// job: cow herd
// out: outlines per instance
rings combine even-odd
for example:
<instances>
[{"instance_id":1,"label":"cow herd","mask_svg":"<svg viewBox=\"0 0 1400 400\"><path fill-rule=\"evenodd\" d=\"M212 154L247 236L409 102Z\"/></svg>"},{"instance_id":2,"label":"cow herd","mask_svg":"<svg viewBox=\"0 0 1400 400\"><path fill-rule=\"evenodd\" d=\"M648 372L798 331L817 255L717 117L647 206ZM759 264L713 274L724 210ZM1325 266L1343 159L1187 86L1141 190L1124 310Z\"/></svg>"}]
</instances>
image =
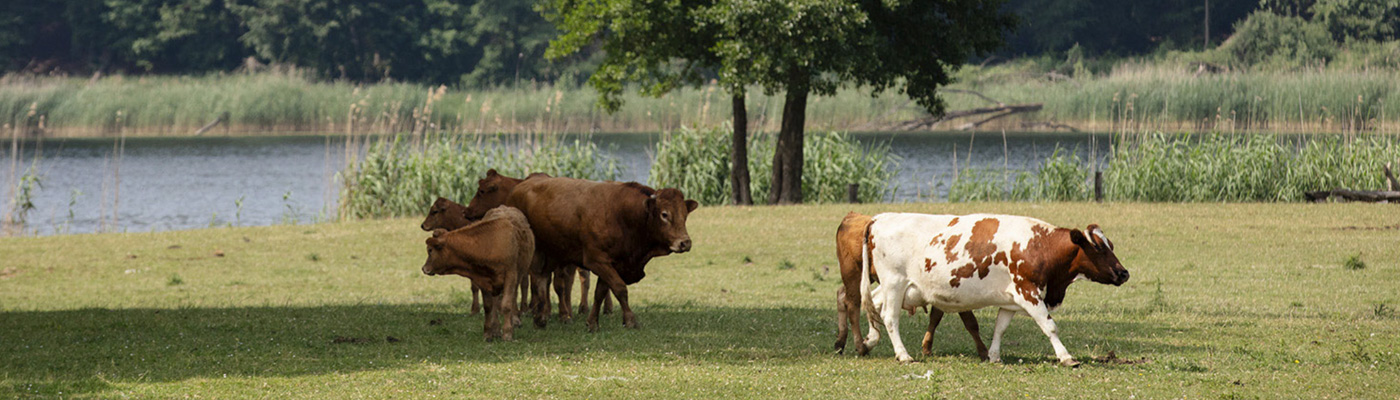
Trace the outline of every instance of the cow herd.
<instances>
[{"instance_id":1,"label":"cow herd","mask_svg":"<svg viewBox=\"0 0 1400 400\"><path fill-rule=\"evenodd\" d=\"M519 180L489 170L467 207L439 197L420 228L433 234L427 241L428 258L421 270L428 275L454 274L470 278L474 292L473 313L477 312L476 291L485 305L484 338L510 340L522 309L531 309L536 326L544 328L550 311L549 286L559 298L558 318L567 322L573 318L570 303L574 274L581 281L580 313L587 313L588 331L597 331L599 314L611 312L610 297L616 297L625 327L639 327L629 303L627 286L643 279L645 266L652 258L689 251L692 245L685 222L699 204L672 187L658 190L637 183L601 182L534 174ZM1130 277L1115 255L1113 244L1098 225L1090 224L1084 230L1058 227L1030 217L991 214L947 215L887 213L870 216L850 212L841 222L836 233L836 252L843 284L837 291L837 353L844 350L850 329L859 327L859 314L865 311L870 328L865 338L855 340L858 354L864 355L879 341L878 325L887 331L898 361L912 361L899 335L900 314L925 306L931 314L922 344L924 355L931 351L933 333L945 312L957 312L983 360L999 362L1002 335L1016 313L1028 314L1049 339L1057 357L1063 365L1077 365L1060 340L1050 311L1062 303L1068 286L1079 279L1120 286ZM990 348L982 342L973 310L988 307L998 307ZM587 301L590 272L598 277L591 308Z\"/></svg>"}]
</instances>

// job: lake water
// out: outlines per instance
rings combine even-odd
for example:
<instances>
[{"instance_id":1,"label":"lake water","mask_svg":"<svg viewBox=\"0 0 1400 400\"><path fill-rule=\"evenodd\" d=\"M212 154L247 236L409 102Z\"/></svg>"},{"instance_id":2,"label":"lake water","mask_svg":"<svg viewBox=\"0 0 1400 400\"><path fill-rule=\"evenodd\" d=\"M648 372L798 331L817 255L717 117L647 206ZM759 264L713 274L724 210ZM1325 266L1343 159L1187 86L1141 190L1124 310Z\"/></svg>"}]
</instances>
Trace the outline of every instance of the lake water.
<instances>
[{"instance_id":1,"label":"lake water","mask_svg":"<svg viewBox=\"0 0 1400 400\"><path fill-rule=\"evenodd\" d=\"M233 224L242 226L309 222L335 217L338 184L333 178L344 162L344 145L341 139L316 136L292 137L176 138L128 138L118 158L114 139L75 139L22 142L17 176L32 167L42 186L35 186L32 197L35 208L27 213L27 232L41 234L174 230ZM892 201L942 201L954 170L954 151L960 166L1031 169L1058 147L1076 152L1086 159L1094 146L1101 159L1108 149L1108 136L1079 133L1006 133L951 133L857 133L852 136L865 143L887 143L900 159ZM588 136L625 167L620 180L646 181L658 134L595 134ZM9 210L13 194L10 148L0 148L0 184L5 195L1 210Z\"/></svg>"}]
</instances>

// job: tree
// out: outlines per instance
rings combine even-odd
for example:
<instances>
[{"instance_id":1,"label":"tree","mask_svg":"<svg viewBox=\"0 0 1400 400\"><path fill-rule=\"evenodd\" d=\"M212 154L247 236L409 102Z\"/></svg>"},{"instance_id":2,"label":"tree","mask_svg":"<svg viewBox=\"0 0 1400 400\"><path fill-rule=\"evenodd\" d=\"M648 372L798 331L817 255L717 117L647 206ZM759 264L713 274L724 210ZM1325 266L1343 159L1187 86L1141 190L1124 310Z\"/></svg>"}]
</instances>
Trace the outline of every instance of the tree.
<instances>
[{"instance_id":1,"label":"tree","mask_svg":"<svg viewBox=\"0 0 1400 400\"><path fill-rule=\"evenodd\" d=\"M937 87L951 83L950 72L974 55L988 53L1001 44L1004 32L1012 28L1015 19L1001 12L999 0L922 1L916 0L782 0L764 1L722 0L700 13L703 21L722 27L715 49L723 67L721 74L736 82L754 82L770 93L784 92L785 101L782 121L774 156L772 189L769 204L801 203L803 198L801 185L806 104L809 95L832 95L843 84L870 86L874 94L893 89L912 98L931 113L942 114L945 105L937 95Z\"/></svg>"},{"instance_id":2,"label":"tree","mask_svg":"<svg viewBox=\"0 0 1400 400\"><path fill-rule=\"evenodd\" d=\"M621 96L627 83L636 83L644 95L661 96L679 87L702 84L706 75L719 67L721 61L714 49L720 26L705 23L700 18L699 11L712 6L714 2L709 0L675 2L663 0L604 1L551 0L541 8L546 18L555 24L560 34L551 44L547 53L550 58L564 57L595 45L603 49L604 57L588 82L600 92L599 105L608 112L615 112L621 105ZM732 197L735 204L752 204L747 165L747 116L745 102L745 92L749 83L745 74L720 73L721 85L730 93L733 110L733 135L731 145L731 175Z\"/></svg>"}]
</instances>

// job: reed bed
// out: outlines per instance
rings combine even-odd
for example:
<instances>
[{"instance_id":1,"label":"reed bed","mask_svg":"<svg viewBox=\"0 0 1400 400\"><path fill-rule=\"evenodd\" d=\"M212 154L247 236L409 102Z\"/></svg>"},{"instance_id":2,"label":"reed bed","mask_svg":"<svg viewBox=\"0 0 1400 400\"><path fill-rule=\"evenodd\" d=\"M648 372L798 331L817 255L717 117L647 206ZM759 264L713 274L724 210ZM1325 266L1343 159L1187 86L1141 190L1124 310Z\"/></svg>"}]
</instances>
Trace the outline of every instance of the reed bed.
<instances>
[{"instance_id":1,"label":"reed bed","mask_svg":"<svg viewBox=\"0 0 1400 400\"><path fill-rule=\"evenodd\" d=\"M648 132L672 130L685 126L710 126L730 119L729 94L712 85L699 88L681 88L660 99L627 92L622 109L610 115L596 107L597 94L592 88L533 83L510 87L465 89L392 82L365 85L315 79L303 71L289 70L251 74L219 74L199 77L119 76L96 79L8 76L0 79L0 124L55 136L111 136L120 130L142 135L187 135L226 112L230 113L226 133L379 133L439 131L454 133L529 133ZM809 101L810 126L843 130L873 124L884 118L915 118L921 111L907 107L908 101L892 94L875 97L853 89ZM783 98L756 88L746 95L755 130L778 130Z\"/></svg>"},{"instance_id":2,"label":"reed bed","mask_svg":"<svg viewBox=\"0 0 1400 400\"><path fill-rule=\"evenodd\" d=\"M822 132L808 135L804 143L803 183L804 201L811 203L835 203L847 201L847 184L859 184L858 199L862 202L883 202L898 188L891 186L899 161L890 151L888 145L863 146L848 135L837 132ZM731 127L724 125L706 129L683 128L666 134L657 146L656 157L650 171L649 182L655 187L678 187L689 197L709 206L731 203ZM765 201L770 190L774 141L771 135L759 134L750 136L749 153L750 190L756 204Z\"/></svg>"},{"instance_id":3,"label":"reed bed","mask_svg":"<svg viewBox=\"0 0 1400 400\"><path fill-rule=\"evenodd\" d=\"M419 140L409 135L398 135L380 139L369 146L360 159L351 161L338 176L341 186L339 212L342 219L378 218L421 215L438 196L465 203L475 194L478 181L490 168L508 176L522 177L534 172L596 180L614 180L620 171L617 160L602 153L596 144L584 138L569 142L549 137L497 136L491 138L438 135Z\"/></svg>"},{"instance_id":4,"label":"reed bed","mask_svg":"<svg viewBox=\"0 0 1400 400\"><path fill-rule=\"evenodd\" d=\"M1302 138L1266 134L1252 135L1199 135L1154 133L1132 136L1120 136L1113 145L1111 155L1104 166L1104 199L1112 201L1156 202L1296 202L1304 200L1304 192L1340 188L1373 190L1386 188L1382 171L1384 163L1400 161L1400 142L1392 137L1377 136L1355 137L1333 135ZM1076 156L1057 153L1033 172L986 169L964 169L950 186L949 201L1082 201L1090 196L1092 165Z\"/></svg>"},{"instance_id":5,"label":"reed bed","mask_svg":"<svg viewBox=\"0 0 1400 400\"><path fill-rule=\"evenodd\" d=\"M139 135L186 135L228 111L227 134L292 132L343 133L385 133L436 130L457 133L514 133L647 132L676 130L683 126L712 126L730 118L729 94L712 85L677 90L658 99L627 92L621 110L611 115L596 108L597 93L592 88L538 83L492 88L454 88L395 82L359 84L318 79L302 70L286 68L270 72L218 74L203 76L116 76L93 79L11 76L0 77L0 124L55 136L113 136L120 130ZM1052 121L1091 131L1150 130L1204 132L1392 132L1400 126L1400 71L1388 68L1321 68L1286 71L1239 71L1198 74L1195 65L1174 61L1127 61L1101 74L1047 75L1031 62L1015 62L989 67L967 66L956 74L958 81L952 88L974 90L1005 103L1044 103L1041 112L1014 116L984 125L982 129L1023 128L1023 123ZM913 102L894 92L871 96L867 88L847 87L828 97L812 97L808 110L808 128L819 130L883 130L925 115ZM782 97L753 89L747 95L754 131L776 131L780 122ZM945 93L949 110L985 107L988 102L970 94ZM935 125L934 129L951 129L962 123Z\"/></svg>"}]
</instances>

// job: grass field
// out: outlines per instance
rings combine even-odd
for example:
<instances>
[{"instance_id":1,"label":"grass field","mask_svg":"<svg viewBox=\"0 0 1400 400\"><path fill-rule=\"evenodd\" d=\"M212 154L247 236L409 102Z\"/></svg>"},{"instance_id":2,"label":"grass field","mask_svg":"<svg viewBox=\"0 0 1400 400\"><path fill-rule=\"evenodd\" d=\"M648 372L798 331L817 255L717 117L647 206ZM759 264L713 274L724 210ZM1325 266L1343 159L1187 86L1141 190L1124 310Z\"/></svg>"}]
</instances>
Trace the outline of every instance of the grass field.
<instances>
[{"instance_id":1,"label":"grass field","mask_svg":"<svg viewBox=\"0 0 1400 400\"><path fill-rule=\"evenodd\" d=\"M1400 245L1400 209L1386 204L1206 204L978 203L701 208L689 220L695 251L656 259L630 293L642 328L624 329L617 315L604 316L601 332L589 335L581 322L518 329L512 343L483 343L480 316L466 316L470 296L463 278L423 276L418 270L426 255L417 220L397 219L313 225L0 239L0 397L89 398L285 398L579 397L668 398L1227 398L1393 398L1400 395ZM1056 366L1048 341L1027 317L1016 317L1008 331L1001 365L980 363L955 317L946 321L938 333L934 355L909 365L896 363L885 339L868 358L834 354L834 291L838 284L832 238L841 215L850 209L866 212L893 210L946 213L985 211L1032 215L1066 227L1102 223L1133 279L1121 287L1078 282L1055 315L1065 345L1084 365L1076 369ZM905 344L917 347L924 319L904 318ZM992 310L979 311L985 337L990 335ZM1349 257L1358 255L1365 268L1343 267Z\"/></svg>"}]
</instances>

